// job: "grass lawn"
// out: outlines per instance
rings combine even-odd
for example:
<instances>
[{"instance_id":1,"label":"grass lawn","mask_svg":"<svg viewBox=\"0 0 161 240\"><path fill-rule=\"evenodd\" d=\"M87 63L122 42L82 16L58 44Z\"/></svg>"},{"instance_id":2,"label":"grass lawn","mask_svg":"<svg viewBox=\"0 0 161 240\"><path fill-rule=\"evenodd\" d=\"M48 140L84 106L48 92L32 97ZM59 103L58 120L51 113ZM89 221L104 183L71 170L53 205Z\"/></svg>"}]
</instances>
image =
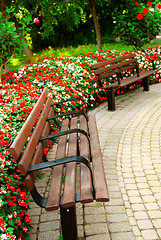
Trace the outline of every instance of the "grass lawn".
<instances>
[{"instance_id":1,"label":"grass lawn","mask_svg":"<svg viewBox=\"0 0 161 240\"><path fill-rule=\"evenodd\" d=\"M39 59L41 59L48 55L50 57L56 57L74 55L72 54L76 55L79 54L83 52L87 53L90 52L96 52L97 50L97 45L91 44L87 45L80 45L77 47L72 47L72 46L65 48L55 48L55 49L50 47L47 49L45 49L40 52L33 53L34 55L33 60L32 58L32 63L36 62ZM116 42L112 43L107 43L102 45L102 49L104 50L108 49L109 50L117 50L119 51L124 50L131 51L135 50L131 47L133 46L127 46L125 42ZM14 55L16 56L12 58L10 62L10 70L16 70L24 66L25 64L26 56L23 54L19 55ZM144 46L144 49L151 47L161 46L161 41L155 41L152 43L150 43Z\"/></svg>"}]
</instances>

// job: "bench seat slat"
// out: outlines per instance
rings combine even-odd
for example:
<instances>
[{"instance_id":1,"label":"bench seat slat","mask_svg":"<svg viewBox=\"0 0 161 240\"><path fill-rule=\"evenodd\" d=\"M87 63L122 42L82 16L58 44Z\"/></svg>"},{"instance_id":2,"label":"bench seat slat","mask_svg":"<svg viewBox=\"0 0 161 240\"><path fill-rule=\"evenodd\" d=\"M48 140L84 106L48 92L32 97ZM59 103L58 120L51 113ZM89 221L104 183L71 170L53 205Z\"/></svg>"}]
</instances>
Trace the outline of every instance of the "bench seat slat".
<instances>
[{"instance_id":1,"label":"bench seat slat","mask_svg":"<svg viewBox=\"0 0 161 240\"><path fill-rule=\"evenodd\" d=\"M46 87L43 91L43 92L35 105L31 113L27 119L27 120L24 124L20 131L19 131L18 135L12 144L12 145L9 149L14 159L17 160L24 146L31 131L33 126L34 126L36 120L42 109L42 107L46 100L48 93L48 91Z\"/></svg>"},{"instance_id":2,"label":"bench seat slat","mask_svg":"<svg viewBox=\"0 0 161 240\"><path fill-rule=\"evenodd\" d=\"M142 79L152 74L157 72L159 70L157 69L153 70L143 71L139 73L139 77L137 77L137 74L136 74L125 79L121 80L119 87L123 87L127 85L131 84L139 80L140 79Z\"/></svg>"},{"instance_id":3,"label":"bench seat slat","mask_svg":"<svg viewBox=\"0 0 161 240\"><path fill-rule=\"evenodd\" d=\"M59 165L61 166L55 166L52 172L52 177L49 190L49 193L46 206L46 211L58 210L60 203L61 192L62 184L62 180L64 165ZM66 145L67 137L66 135L59 137L58 147L57 145L56 159L62 158L65 157L66 153ZM69 122L68 120L65 120L62 122L61 131L65 131L68 130Z\"/></svg>"},{"instance_id":4,"label":"bench seat slat","mask_svg":"<svg viewBox=\"0 0 161 240\"><path fill-rule=\"evenodd\" d=\"M118 85L118 82L114 82L114 83L107 85L109 86L103 87L103 89L107 89L107 90L109 89L118 87L119 88L132 84L135 82L137 82L140 78L140 80L154 73L158 72L158 69L153 69L155 70L151 70L143 71L139 73L139 77L138 78L136 73L135 75L125 78L127 79L120 80L120 85Z\"/></svg>"},{"instance_id":5,"label":"bench seat slat","mask_svg":"<svg viewBox=\"0 0 161 240\"><path fill-rule=\"evenodd\" d=\"M80 202L83 203L88 203L93 201L92 186L91 178L89 169L84 164L80 164L80 184ZM82 134L80 134L80 156L85 157L88 161L89 159L89 144L87 138ZM82 129L86 131L87 133L87 124L86 120L84 116L80 116L80 129Z\"/></svg>"},{"instance_id":6,"label":"bench seat slat","mask_svg":"<svg viewBox=\"0 0 161 240\"><path fill-rule=\"evenodd\" d=\"M71 207L75 205L76 187L76 171L77 163L75 162L71 163L67 163L66 169L65 180L64 190L63 197L62 207ZM77 133L74 133L69 135L68 154L68 156L73 156L77 155ZM70 128L70 129L74 129L78 127L78 119L79 118L75 117L71 119Z\"/></svg>"},{"instance_id":7,"label":"bench seat slat","mask_svg":"<svg viewBox=\"0 0 161 240\"><path fill-rule=\"evenodd\" d=\"M95 193L96 201L103 202L107 202L109 201L109 197L106 180L104 171L102 155L101 154L99 140L98 133L97 131L93 131L93 129L97 129L96 121L95 118L94 114L89 114L89 129L91 144L92 161L93 167L93 175L94 179Z\"/></svg>"}]
</instances>

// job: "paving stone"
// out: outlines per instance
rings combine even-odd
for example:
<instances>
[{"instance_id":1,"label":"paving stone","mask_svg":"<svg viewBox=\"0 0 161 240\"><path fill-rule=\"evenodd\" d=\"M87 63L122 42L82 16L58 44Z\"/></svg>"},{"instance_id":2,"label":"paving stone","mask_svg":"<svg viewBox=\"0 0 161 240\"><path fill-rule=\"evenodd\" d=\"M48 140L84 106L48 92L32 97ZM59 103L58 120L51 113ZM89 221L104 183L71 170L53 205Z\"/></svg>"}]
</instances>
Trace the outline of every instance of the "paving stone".
<instances>
[{"instance_id":1,"label":"paving stone","mask_svg":"<svg viewBox=\"0 0 161 240\"><path fill-rule=\"evenodd\" d=\"M143 201L146 203L151 203L156 201L154 196L150 195L145 195L147 196L142 196Z\"/></svg>"},{"instance_id":2,"label":"paving stone","mask_svg":"<svg viewBox=\"0 0 161 240\"><path fill-rule=\"evenodd\" d=\"M141 233L144 239L148 240L159 239L157 234L155 230L151 229L149 230L145 230L141 231Z\"/></svg>"},{"instance_id":3,"label":"paving stone","mask_svg":"<svg viewBox=\"0 0 161 240\"><path fill-rule=\"evenodd\" d=\"M29 234L29 239L32 240L37 240L37 235L35 234Z\"/></svg>"},{"instance_id":4,"label":"paving stone","mask_svg":"<svg viewBox=\"0 0 161 240\"><path fill-rule=\"evenodd\" d=\"M155 228L161 228L161 219L152 219L152 222Z\"/></svg>"},{"instance_id":5,"label":"paving stone","mask_svg":"<svg viewBox=\"0 0 161 240\"><path fill-rule=\"evenodd\" d=\"M119 222L123 222L128 220L127 215L125 214L108 214L107 217L108 222L110 223Z\"/></svg>"},{"instance_id":6,"label":"paving stone","mask_svg":"<svg viewBox=\"0 0 161 240\"><path fill-rule=\"evenodd\" d=\"M78 237L79 238L84 238L84 230L83 225L77 225ZM77 224L78 224L78 223L77 222Z\"/></svg>"},{"instance_id":7,"label":"paving stone","mask_svg":"<svg viewBox=\"0 0 161 240\"><path fill-rule=\"evenodd\" d=\"M154 203L145 203L145 206L147 210L155 210L159 209L159 207L157 203L153 202Z\"/></svg>"},{"instance_id":8,"label":"paving stone","mask_svg":"<svg viewBox=\"0 0 161 240\"><path fill-rule=\"evenodd\" d=\"M87 239L85 240L110 240L111 239L109 234L108 233L106 234L93 235L85 238Z\"/></svg>"},{"instance_id":9,"label":"paving stone","mask_svg":"<svg viewBox=\"0 0 161 240\"><path fill-rule=\"evenodd\" d=\"M113 199L110 201L106 203L105 202L105 206L122 206L123 205L123 201L120 197L120 199Z\"/></svg>"},{"instance_id":10,"label":"paving stone","mask_svg":"<svg viewBox=\"0 0 161 240\"><path fill-rule=\"evenodd\" d=\"M115 223L110 223L109 225L109 229L110 233L121 232L127 232L131 231L131 227L129 223L130 222L117 222Z\"/></svg>"},{"instance_id":11,"label":"paving stone","mask_svg":"<svg viewBox=\"0 0 161 240\"><path fill-rule=\"evenodd\" d=\"M143 211L138 211L140 212L134 212L134 216L136 220L148 219L148 214L147 213Z\"/></svg>"},{"instance_id":12,"label":"paving stone","mask_svg":"<svg viewBox=\"0 0 161 240\"><path fill-rule=\"evenodd\" d=\"M85 207L84 211L86 215L87 214L100 214L104 213L104 208L103 207L97 208L99 207Z\"/></svg>"},{"instance_id":13,"label":"paving stone","mask_svg":"<svg viewBox=\"0 0 161 240\"><path fill-rule=\"evenodd\" d=\"M152 211L148 211L148 213L150 217L150 218L154 219L152 218L161 218L161 212L158 210L154 210Z\"/></svg>"},{"instance_id":14,"label":"paving stone","mask_svg":"<svg viewBox=\"0 0 161 240\"><path fill-rule=\"evenodd\" d=\"M40 232L38 235L38 240L53 240L51 239L57 240L59 235L60 236L61 236L59 231L58 230L56 231L52 231Z\"/></svg>"},{"instance_id":15,"label":"paving stone","mask_svg":"<svg viewBox=\"0 0 161 240\"><path fill-rule=\"evenodd\" d=\"M31 219L31 225L34 224L38 224L40 217L39 215L35 216L32 216Z\"/></svg>"},{"instance_id":16,"label":"paving stone","mask_svg":"<svg viewBox=\"0 0 161 240\"><path fill-rule=\"evenodd\" d=\"M36 216L41 214L41 208L40 207L38 208L33 208L29 210L28 209L28 214L31 216Z\"/></svg>"},{"instance_id":17,"label":"paving stone","mask_svg":"<svg viewBox=\"0 0 161 240\"><path fill-rule=\"evenodd\" d=\"M98 223L94 224L86 224L85 227L85 235L88 236L92 235L108 233L108 231L107 224L105 223Z\"/></svg>"},{"instance_id":18,"label":"paving stone","mask_svg":"<svg viewBox=\"0 0 161 240\"><path fill-rule=\"evenodd\" d=\"M147 229L152 229L153 227L153 226L150 220L138 220L137 223L140 230Z\"/></svg>"},{"instance_id":19,"label":"paving stone","mask_svg":"<svg viewBox=\"0 0 161 240\"><path fill-rule=\"evenodd\" d=\"M131 206L134 212L135 211L144 211L145 210L145 206L144 205L140 203L141 204L131 204Z\"/></svg>"},{"instance_id":20,"label":"paving stone","mask_svg":"<svg viewBox=\"0 0 161 240\"><path fill-rule=\"evenodd\" d=\"M111 239L114 240L128 240L126 239L131 240L135 240L135 237L133 233L131 232L126 232L126 235L123 231L122 233L112 233L111 235Z\"/></svg>"},{"instance_id":21,"label":"paving stone","mask_svg":"<svg viewBox=\"0 0 161 240\"><path fill-rule=\"evenodd\" d=\"M161 229L157 229L156 231L159 236L159 239L161 239Z\"/></svg>"},{"instance_id":22,"label":"paving stone","mask_svg":"<svg viewBox=\"0 0 161 240\"><path fill-rule=\"evenodd\" d=\"M46 222L54 220L59 220L60 219L60 215L58 211L53 211L49 212L46 212L42 214L41 214L40 218L40 222Z\"/></svg>"},{"instance_id":23,"label":"paving stone","mask_svg":"<svg viewBox=\"0 0 161 240\"><path fill-rule=\"evenodd\" d=\"M98 214L94 215L95 214L91 215L85 215L84 220L85 218L85 223L88 223L86 224L91 223L100 223L104 222L105 223L106 222L106 218L104 214Z\"/></svg>"},{"instance_id":24,"label":"paving stone","mask_svg":"<svg viewBox=\"0 0 161 240\"><path fill-rule=\"evenodd\" d=\"M59 221L51 221L49 222L40 223L39 226L39 231L41 232L52 231L60 229L59 228Z\"/></svg>"},{"instance_id":25,"label":"paving stone","mask_svg":"<svg viewBox=\"0 0 161 240\"><path fill-rule=\"evenodd\" d=\"M118 214L125 213L125 207L123 206L114 206L116 207L110 206L106 206L106 211L108 214L117 213Z\"/></svg>"},{"instance_id":26,"label":"paving stone","mask_svg":"<svg viewBox=\"0 0 161 240\"><path fill-rule=\"evenodd\" d=\"M135 236L137 237L141 236L141 233L139 228L137 227L139 226L132 226L132 230Z\"/></svg>"}]
</instances>

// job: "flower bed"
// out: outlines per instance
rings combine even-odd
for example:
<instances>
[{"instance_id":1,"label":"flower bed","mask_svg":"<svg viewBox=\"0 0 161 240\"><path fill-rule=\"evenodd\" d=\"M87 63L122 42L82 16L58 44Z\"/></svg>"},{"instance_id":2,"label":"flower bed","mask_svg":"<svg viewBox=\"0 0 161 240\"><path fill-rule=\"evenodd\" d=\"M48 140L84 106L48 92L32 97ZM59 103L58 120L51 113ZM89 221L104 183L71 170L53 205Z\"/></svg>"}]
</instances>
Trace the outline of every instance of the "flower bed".
<instances>
[{"instance_id":1,"label":"flower bed","mask_svg":"<svg viewBox=\"0 0 161 240\"><path fill-rule=\"evenodd\" d=\"M89 108L97 107L100 103L106 100L104 93L99 88L95 80L94 75L90 67L94 63L108 59L117 57L125 54L129 54L131 52L106 51L108 50L94 53L82 54L75 56L56 58L51 58L47 57L38 61L34 64L25 67L17 71L9 72L2 76L2 82L0 92L0 233L1 239L22 239L26 238L31 227L29 218L27 214L28 204L28 200L27 195L24 190L24 184L15 161L11 156L8 150L10 140L14 139L17 133L22 126L26 118L31 111L33 106L37 100L44 87L48 88L53 96L54 101L59 101L62 99L67 99L70 97L81 97L87 104ZM152 59L156 60L156 67L159 67L161 56L159 47L142 52L136 52L138 58L140 63L140 70L147 69L149 65L148 59ZM62 108L58 111L64 111L65 109L69 111L73 110L77 110L77 102L73 102L71 105L67 104L62 105ZM160 72L155 75L150 77L150 83L161 82ZM137 83L129 87L132 88L141 86ZM116 89L116 90L117 95L124 92ZM111 77L110 82L115 81L115 79ZM80 107L83 109L83 105Z\"/></svg>"}]
</instances>

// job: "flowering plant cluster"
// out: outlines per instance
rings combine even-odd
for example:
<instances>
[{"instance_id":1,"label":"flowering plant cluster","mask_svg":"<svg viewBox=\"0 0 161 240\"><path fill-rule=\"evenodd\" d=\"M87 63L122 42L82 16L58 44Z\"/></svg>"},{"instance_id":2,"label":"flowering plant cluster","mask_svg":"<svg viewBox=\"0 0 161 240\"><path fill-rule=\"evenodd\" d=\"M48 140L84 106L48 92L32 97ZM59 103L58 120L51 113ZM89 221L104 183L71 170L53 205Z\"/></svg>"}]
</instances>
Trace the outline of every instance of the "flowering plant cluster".
<instances>
[{"instance_id":1,"label":"flowering plant cluster","mask_svg":"<svg viewBox=\"0 0 161 240\"><path fill-rule=\"evenodd\" d=\"M128 45L132 45L137 50L142 48L142 46L149 42L156 37L156 35L160 32L161 20L161 4L156 4L156 1L150 2L143 1L145 2L140 1L136 1L130 0L126 6L126 10L124 10L116 16L116 24L115 33L122 39L126 41Z\"/></svg>"},{"instance_id":2,"label":"flowering plant cluster","mask_svg":"<svg viewBox=\"0 0 161 240\"><path fill-rule=\"evenodd\" d=\"M38 99L44 87L47 87L52 95L55 102L56 102L73 97L79 97L91 108L96 107L102 102L106 100L106 95L100 89L95 80L94 74L90 66L95 63L130 53L124 51L120 52L116 51L109 51L107 50L94 53L80 54L76 56L53 58L47 57L39 60L35 63L22 68L17 71L10 72L2 75L2 83L0 86L0 235L1 239L17 239L21 240L26 238L31 227L30 220L27 214L28 204L28 196L24 189L24 185L23 180L17 168L17 164L11 156L9 152L9 142L14 139L22 126L26 118L32 110L33 106ZM154 49L149 49L143 52L136 52L140 65L140 70L151 68L152 64L149 65L149 59L153 59L156 60L156 67L160 66L161 54L161 50L159 47ZM68 111L77 110L79 105L78 101L75 101L71 104L65 102L58 111ZM150 78L151 83L159 82L161 81L160 72ZM108 84L116 80L114 78L103 84ZM130 89L141 85L137 83L130 87ZM116 93L121 94L120 90L116 89ZM82 103L81 108L83 111L84 107L84 103ZM45 148L45 153L46 155L49 149ZM131 75L130 71L126 74Z\"/></svg>"}]
</instances>

